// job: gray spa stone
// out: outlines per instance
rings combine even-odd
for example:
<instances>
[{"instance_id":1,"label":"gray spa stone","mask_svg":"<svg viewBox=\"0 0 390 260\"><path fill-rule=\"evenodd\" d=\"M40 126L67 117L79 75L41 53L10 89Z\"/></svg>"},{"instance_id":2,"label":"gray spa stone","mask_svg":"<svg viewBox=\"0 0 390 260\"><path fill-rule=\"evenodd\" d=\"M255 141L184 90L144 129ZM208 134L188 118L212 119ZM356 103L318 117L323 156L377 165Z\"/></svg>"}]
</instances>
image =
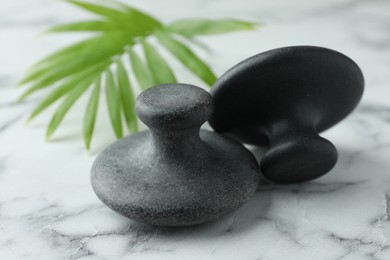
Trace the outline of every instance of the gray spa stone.
<instances>
[{"instance_id":1,"label":"gray spa stone","mask_svg":"<svg viewBox=\"0 0 390 260\"><path fill-rule=\"evenodd\" d=\"M213 220L235 210L248 200L255 191L259 181L259 169L254 157L243 145L231 139L210 131L200 130L200 126L211 116L213 109L213 102L210 94L198 87L182 84L162 85L146 90L137 97L136 107L138 116L151 129L127 137L113 143L100 154L93 165L91 178L92 186L99 199L116 212L134 220L153 225L172 226L181 226L197 224Z\"/></svg>"},{"instance_id":2,"label":"gray spa stone","mask_svg":"<svg viewBox=\"0 0 390 260\"><path fill-rule=\"evenodd\" d=\"M215 110L209 122L216 132L228 135L244 143L270 146L261 160L260 167L264 176L270 181L281 184L301 183L315 179L327 173L335 166L338 156L336 147L328 140L320 136L319 133L335 125L349 115L358 104L362 96L364 88L364 78L362 72L356 63L345 55L330 49L314 46L289 46L260 53L241 62L229 70L217 80L210 91L215 103Z\"/></svg>"}]
</instances>

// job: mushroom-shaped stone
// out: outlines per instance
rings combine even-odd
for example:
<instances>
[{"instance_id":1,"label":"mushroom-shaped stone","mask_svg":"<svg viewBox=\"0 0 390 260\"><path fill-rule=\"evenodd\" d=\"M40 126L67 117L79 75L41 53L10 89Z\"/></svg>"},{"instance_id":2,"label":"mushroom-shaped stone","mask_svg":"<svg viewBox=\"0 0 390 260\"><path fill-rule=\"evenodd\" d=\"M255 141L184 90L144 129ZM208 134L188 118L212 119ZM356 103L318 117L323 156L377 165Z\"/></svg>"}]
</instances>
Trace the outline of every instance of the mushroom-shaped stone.
<instances>
[{"instance_id":1,"label":"mushroom-shaped stone","mask_svg":"<svg viewBox=\"0 0 390 260\"><path fill-rule=\"evenodd\" d=\"M197 224L213 220L236 209L249 199L256 189L259 181L259 168L253 155L240 143L211 131L200 130L201 125L210 117L213 110L213 102L210 94L198 87L182 84L162 85L146 90L137 97L136 108L139 118L151 129L127 137L117 141L103 151L98 157L93 165L91 179L93 189L99 198L113 210L127 217L147 224L167 226L180 226Z\"/></svg>"},{"instance_id":2,"label":"mushroom-shaped stone","mask_svg":"<svg viewBox=\"0 0 390 260\"><path fill-rule=\"evenodd\" d=\"M220 78L211 89L211 93L214 99L215 107L214 113L208 122L218 132L227 134L245 143L262 145L266 144L270 146L261 161L261 169L265 178L278 183L296 183L311 180L320 176L331 170L337 161L337 151L332 143L317 134L327 129L346 117L356 106L361 98L364 87L364 79L361 71L354 61L339 52L321 47L307 46L294 46L271 50L254 56L233 67Z\"/></svg>"}]
</instances>

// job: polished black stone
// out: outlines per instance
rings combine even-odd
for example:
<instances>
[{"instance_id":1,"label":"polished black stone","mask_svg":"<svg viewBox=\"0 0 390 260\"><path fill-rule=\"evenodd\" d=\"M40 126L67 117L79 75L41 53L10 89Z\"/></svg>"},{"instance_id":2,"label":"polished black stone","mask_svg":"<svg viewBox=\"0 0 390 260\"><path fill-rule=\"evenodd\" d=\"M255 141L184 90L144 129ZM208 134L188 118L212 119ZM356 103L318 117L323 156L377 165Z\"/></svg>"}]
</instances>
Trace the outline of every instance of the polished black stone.
<instances>
[{"instance_id":1,"label":"polished black stone","mask_svg":"<svg viewBox=\"0 0 390 260\"><path fill-rule=\"evenodd\" d=\"M98 197L113 210L129 218L152 225L173 226L193 225L213 220L236 209L249 199L256 189L259 179L259 168L253 155L241 144L231 139L210 131L200 130L200 126L209 118L213 110L213 102L209 93L197 87L183 84L161 85L145 91L137 98L136 107L139 118L151 129L121 139L110 146L100 154L93 165L91 179L93 188Z\"/></svg>"},{"instance_id":2,"label":"polished black stone","mask_svg":"<svg viewBox=\"0 0 390 260\"><path fill-rule=\"evenodd\" d=\"M346 56L336 51L324 48L311 46L295 46L271 50L252 57L233 67L220 78L211 89L215 104L214 114L209 120L210 125L218 132L227 134L245 143L271 146L261 161L261 169L265 178L278 183L294 183L306 181L319 177L332 169L337 160L337 151L332 143L317 134L334 125L347 116L356 106L361 98L364 87L364 81L362 73L356 63Z\"/></svg>"}]
</instances>

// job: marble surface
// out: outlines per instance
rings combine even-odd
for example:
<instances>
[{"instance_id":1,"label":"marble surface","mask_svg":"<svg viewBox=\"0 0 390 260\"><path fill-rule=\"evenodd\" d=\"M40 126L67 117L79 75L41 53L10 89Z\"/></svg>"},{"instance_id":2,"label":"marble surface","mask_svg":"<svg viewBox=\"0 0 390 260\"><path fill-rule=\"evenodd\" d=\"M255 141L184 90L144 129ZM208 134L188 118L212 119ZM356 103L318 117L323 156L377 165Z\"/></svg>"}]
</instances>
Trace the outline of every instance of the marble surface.
<instances>
[{"instance_id":1,"label":"marble surface","mask_svg":"<svg viewBox=\"0 0 390 260\"><path fill-rule=\"evenodd\" d=\"M77 111L85 106L85 100L78 102L49 143L44 141L45 127L53 110L49 111L27 126L23 124L28 114L44 93L33 96L21 105L14 102L21 91L14 86L28 66L53 50L84 36L80 35L68 35L37 37L40 32L52 25L88 17L85 13L58 1L40 0L1 0L0 8L0 228L0 259L171 259L231 259L254 260L303 259L336 260L390 259L390 11L390 1L386 0L270 1L243 0L129 1L167 21L185 17L234 17L263 22L265 26L257 31L201 38L210 47L210 51L201 53L217 73L221 73L239 61L258 52L277 47L300 44L318 45L335 49L350 56L361 66L366 78L366 90L360 106L346 120L323 134L337 145L340 157L337 165L328 175L307 184L286 186L261 185L252 199L239 210L213 223L187 228L160 228L144 226L126 219L109 210L94 196L89 181L89 173L93 160L103 148L115 139L108 122L106 110L102 107L92 151L88 153L84 150L80 132L81 115ZM196 80L174 62L175 69L181 70L181 81L198 84ZM259 156L262 150L254 148L254 152Z\"/></svg>"}]
</instances>

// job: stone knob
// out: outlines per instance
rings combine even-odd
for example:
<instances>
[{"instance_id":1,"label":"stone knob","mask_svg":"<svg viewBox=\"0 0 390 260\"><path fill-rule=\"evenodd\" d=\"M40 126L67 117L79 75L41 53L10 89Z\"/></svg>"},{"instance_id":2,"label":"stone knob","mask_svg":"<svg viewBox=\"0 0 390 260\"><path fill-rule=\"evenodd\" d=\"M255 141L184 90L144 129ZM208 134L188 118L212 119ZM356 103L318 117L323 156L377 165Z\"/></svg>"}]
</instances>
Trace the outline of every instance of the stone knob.
<instances>
[{"instance_id":1,"label":"stone knob","mask_svg":"<svg viewBox=\"0 0 390 260\"><path fill-rule=\"evenodd\" d=\"M118 213L134 220L153 225L172 226L182 226L202 223L216 219L238 208L250 198L255 191L259 181L259 168L253 155L241 144L231 139L210 131L200 130L201 125L211 116L213 109L213 100L209 93L195 86L183 84L161 85L145 91L138 96L136 103L136 110L139 117L150 129L127 137L117 141L104 150L97 158L92 168L91 181L95 193L105 204Z\"/></svg>"},{"instance_id":2,"label":"stone knob","mask_svg":"<svg viewBox=\"0 0 390 260\"><path fill-rule=\"evenodd\" d=\"M153 88L151 90L142 92L137 98L136 103L136 110L139 118L151 129L180 129L195 128L199 127L210 118L213 111L213 100L209 93L197 87L181 84L180 86L176 85L164 85Z\"/></svg>"}]
</instances>

